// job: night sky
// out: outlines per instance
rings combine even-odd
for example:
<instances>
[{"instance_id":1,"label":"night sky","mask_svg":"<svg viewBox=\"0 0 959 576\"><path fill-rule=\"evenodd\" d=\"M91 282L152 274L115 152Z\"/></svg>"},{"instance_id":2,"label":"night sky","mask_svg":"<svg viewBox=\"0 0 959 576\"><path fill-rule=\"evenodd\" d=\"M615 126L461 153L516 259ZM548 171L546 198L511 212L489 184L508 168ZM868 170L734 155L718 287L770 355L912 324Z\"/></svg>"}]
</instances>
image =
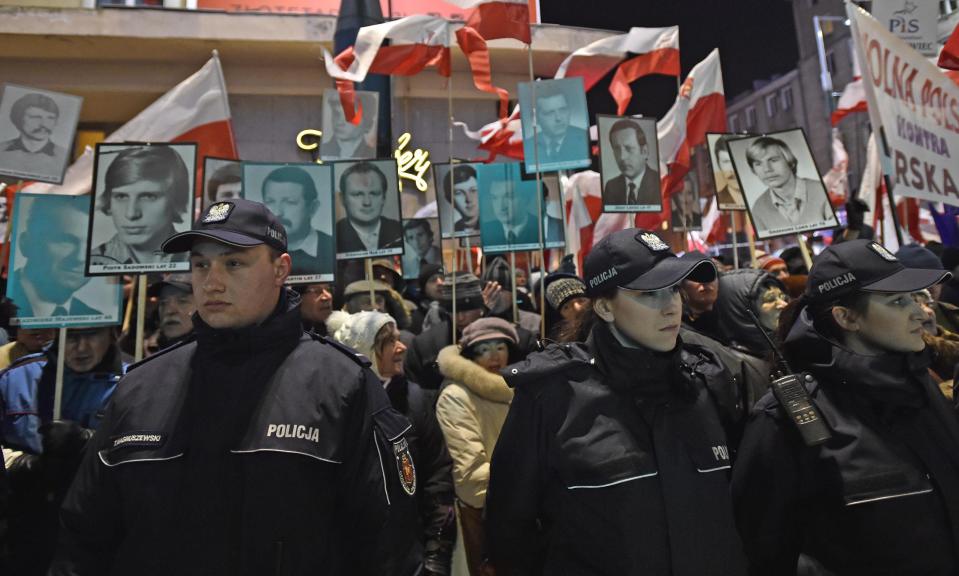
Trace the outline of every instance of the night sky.
<instances>
[{"instance_id":1,"label":"night sky","mask_svg":"<svg viewBox=\"0 0 959 576\"><path fill-rule=\"evenodd\" d=\"M786 0L602 0L594 4L598 9L586 9L590 2L563 0L541 0L542 21L548 23L626 31L632 26L653 27L676 25L680 26L680 51L683 76L715 47L720 49L726 95L728 100L751 88L753 80L767 79L795 68L798 57L791 3ZM670 108L676 96L676 80L664 77L647 77L632 84L634 95L627 113L661 116ZM615 103L607 91L611 74L589 92L588 99L591 112L615 113Z\"/></svg>"}]
</instances>

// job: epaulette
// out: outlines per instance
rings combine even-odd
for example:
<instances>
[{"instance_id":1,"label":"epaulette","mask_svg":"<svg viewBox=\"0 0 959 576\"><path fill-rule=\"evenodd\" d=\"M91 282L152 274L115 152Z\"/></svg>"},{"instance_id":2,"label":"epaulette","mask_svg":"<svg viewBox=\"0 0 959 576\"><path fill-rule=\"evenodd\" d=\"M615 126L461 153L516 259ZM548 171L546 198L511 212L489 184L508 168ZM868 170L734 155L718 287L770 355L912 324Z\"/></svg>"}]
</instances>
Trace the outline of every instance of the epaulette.
<instances>
[{"instance_id":1,"label":"epaulette","mask_svg":"<svg viewBox=\"0 0 959 576\"><path fill-rule=\"evenodd\" d=\"M312 331L307 333L314 340L331 346L348 357L361 367L368 368L372 367L372 362L364 355L340 342L326 336L322 336Z\"/></svg>"},{"instance_id":2,"label":"epaulette","mask_svg":"<svg viewBox=\"0 0 959 576\"><path fill-rule=\"evenodd\" d=\"M506 367L500 372L509 386L514 388L525 387L529 389L537 389L554 382L562 381L554 377L559 373L587 368L596 362L585 348L575 344L548 342L543 341L545 345L541 351L529 354L524 360Z\"/></svg>"},{"instance_id":3,"label":"epaulette","mask_svg":"<svg viewBox=\"0 0 959 576\"><path fill-rule=\"evenodd\" d=\"M163 356L186 345L193 343L195 340L195 335L190 335L189 337L177 343L162 349L156 353L139 361L129 365L127 368L126 373L128 374L137 368L147 363Z\"/></svg>"},{"instance_id":4,"label":"epaulette","mask_svg":"<svg viewBox=\"0 0 959 576\"><path fill-rule=\"evenodd\" d=\"M0 370L0 375L15 368L48 359L46 352L42 351L25 355L12 362L9 366L2 370Z\"/></svg>"}]
</instances>

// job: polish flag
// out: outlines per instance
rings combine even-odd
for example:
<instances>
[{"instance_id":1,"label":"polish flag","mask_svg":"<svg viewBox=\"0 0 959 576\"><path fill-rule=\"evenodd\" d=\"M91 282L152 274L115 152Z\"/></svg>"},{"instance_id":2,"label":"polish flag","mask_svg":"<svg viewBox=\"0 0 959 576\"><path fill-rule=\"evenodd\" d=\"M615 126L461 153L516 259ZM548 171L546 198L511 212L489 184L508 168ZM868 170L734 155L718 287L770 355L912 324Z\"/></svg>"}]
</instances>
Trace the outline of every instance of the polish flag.
<instances>
[{"instance_id":1,"label":"polish flag","mask_svg":"<svg viewBox=\"0 0 959 576\"><path fill-rule=\"evenodd\" d=\"M841 206L846 200L848 185L848 168L849 156L840 138L839 129L834 127L832 130L832 153L833 165L827 173L823 175L823 179L830 201L833 206Z\"/></svg>"},{"instance_id":2,"label":"polish flag","mask_svg":"<svg viewBox=\"0 0 959 576\"><path fill-rule=\"evenodd\" d=\"M831 114L831 123L834 127L845 117L850 114L858 112L865 112L868 110L864 86L861 77L856 76L852 81L848 83L841 95L837 104L837 109Z\"/></svg>"},{"instance_id":3,"label":"polish flag","mask_svg":"<svg viewBox=\"0 0 959 576\"><path fill-rule=\"evenodd\" d=\"M660 28L645 28L633 27L628 33L601 39L571 53L561 64L554 77L559 78L578 76L583 77L586 92L591 88L614 67L619 66L611 82L609 90L618 105L617 114L623 115L632 97L632 92L628 84L642 77L653 73L679 77L680 73L679 46L679 30L677 26ZM637 55L623 62L629 53Z\"/></svg>"},{"instance_id":4,"label":"polish flag","mask_svg":"<svg viewBox=\"0 0 959 576\"><path fill-rule=\"evenodd\" d=\"M529 45L531 40L529 4L527 0L446 0L464 9L473 9L463 27L456 31L457 42L469 62L476 88L482 91L497 95L500 101L499 118L507 117L509 96L508 91L492 84L491 62L487 42L494 39L513 38Z\"/></svg>"},{"instance_id":5,"label":"polish flag","mask_svg":"<svg viewBox=\"0 0 959 576\"><path fill-rule=\"evenodd\" d=\"M633 224L631 215L627 213L604 213L602 209L602 183L598 172L587 170L572 175L568 180L564 190L566 218L566 251L576 255L578 270L583 271L583 260L594 244L610 233L620 230L631 228Z\"/></svg>"},{"instance_id":6,"label":"polish flag","mask_svg":"<svg viewBox=\"0 0 959 576\"><path fill-rule=\"evenodd\" d=\"M466 136L472 140L479 141L478 148L488 152L488 157L484 160L473 160L488 163L492 162L500 155L519 160L524 160L521 119L518 104L508 118L500 119L484 126L477 131L472 131L465 123L457 121L453 124L462 128Z\"/></svg>"},{"instance_id":7,"label":"polish flag","mask_svg":"<svg viewBox=\"0 0 959 576\"><path fill-rule=\"evenodd\" d=\"M354 124L360 124L363 110L356 110L354 82L364 82L369 73L388 75L409 76L417 74L427 67L435 67L441 76L449 77L451 73L448 22L438 17L423 15L415 15L396 20L360 28L353 46L348 47L335 57L323 48L326 72L335 79L346 119ZM382 45L389 39L390 45Z\"/></svg>"},{"instance_id":8,"label":"polish flag","mask_svg":"<svg viewBox=\"0 0 959 576\"><path fill-rule=\"evenodd\" d=\"M940 53L937 65L941 68L945 68L951 70L959 70L959 25L951 34Z\"/></svg>"},{"instance_id":9,"label":"polish flag","mask_svg":"<svg viewBox=\"0 0 959 576\"><path fill-rule=\"evenodd\" d=\"M890 208L883 175L878 140L873 132L868 139L866 161L863 171L858 197L868 205L872 218L872 225L883 245L893 252L900 247L895 232L895 221L888 215ZM919 203L916 199L899 196L896 200L896 209L900 225L904 227L903 232L920 243L924 240L921 228Z\"/></svg>"},{"instance_id":10,"label":"polish flag","mask_svg":"<svg viewBox=\"0 0 959 576\"><path fill-rule=\"evenodd\" d=\"M707 132L726 132L726 111L719 52L715 48L707 57L693 68L682 85L675 104L657 124L657 138L659 143L661 184L664 211L657 213L637 213L635 219L636 227L647 229L657 229L663 221L670 218L670 195L683 187L683 179L690 169L691 150L705 142Z\"/></svg>"},{"instance_id":11,"label":"polish flag","mask_svg":"<svg viewBox=\"0 0 959 576\"><path fill-rule=\"evenodd\" d=\"M224 78L218 57L215 51L213 56L202 68L155 101L136 116L106 138L104 142L194 142L198 143L197 194L202 190L202 159L206 156L213 156L236 159L237 155L232 131L230 110ZM23 188L26 192L77 195L90 194L93 178L94 150L88 147L80 157L67 169L63 184L55 185L37 183Z\"/></svg>"}]
</instances>

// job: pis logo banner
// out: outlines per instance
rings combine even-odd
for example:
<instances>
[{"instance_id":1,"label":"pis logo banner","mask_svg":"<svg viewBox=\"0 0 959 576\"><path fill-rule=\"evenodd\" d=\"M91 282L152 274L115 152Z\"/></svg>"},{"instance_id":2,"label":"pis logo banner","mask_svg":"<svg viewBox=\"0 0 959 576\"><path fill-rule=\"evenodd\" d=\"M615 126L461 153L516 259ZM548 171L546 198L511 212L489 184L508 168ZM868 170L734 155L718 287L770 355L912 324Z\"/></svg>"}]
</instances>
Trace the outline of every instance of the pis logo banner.
<instances>
[{"instance_id":1,"label":"pis logo banner","mask_svg":"<svg viewBox=\"0 0 959 576\"><path fill-rule=\"evenodd\" d=\"M926 57L937 57L939 47L937 39L938 9L939 3L926 0L873 0L873 16L885 26L887 30L901 39Z\"/></svg>"}]
</instances>

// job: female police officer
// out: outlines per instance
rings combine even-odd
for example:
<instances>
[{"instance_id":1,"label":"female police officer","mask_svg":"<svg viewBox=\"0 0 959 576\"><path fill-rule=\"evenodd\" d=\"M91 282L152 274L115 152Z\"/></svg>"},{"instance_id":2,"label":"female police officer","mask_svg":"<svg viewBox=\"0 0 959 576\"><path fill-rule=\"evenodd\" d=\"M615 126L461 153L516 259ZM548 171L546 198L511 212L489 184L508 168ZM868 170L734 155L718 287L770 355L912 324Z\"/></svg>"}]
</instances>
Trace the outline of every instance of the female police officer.
<instances>
[{"instance_id":1,"label":"female police officer","mask_svg":"<svg viewBox=\"0 0 959 576\"><path fill-rule=\"evenodd\" d=\"M595 245L585 261L585 279L594 306L580 332L586 343L554 344L503 371L516 396L492 457L486 527L490 558L498 576L519 574L660 575L692 576L745 574L745 562L736 533L728 490L729 452L719 413L707 389L706 374L725 374L711 356L686 353L678 339L682 308L678 285L686 277L705 283L716 277L714 265L702 255L677 258L657 235L633 229L613 233Z\"/></svg>"},{"instance_id":2,"label":"female police officer","mask_svg":"<svg viewBox=\"0 0 959 576\"><path fill-rule=\"evenodd\" d=\"M941 270L907 269L883 247L865 239L831 246L816 259L804 295L781 315L780 334L785 335L785 354L792 370L797 370L829 436L823 443L807 442L770 392L759 402L745 433L733 477L733 493L739 527L754 575L797 574L797 563L815 573L887 575L953 575L959 573L956 555L959 544L959 426L944 397L929 379L921 327L924 313L909 294L944 281L950 274Z\"/></svg>"}]
</instances>

